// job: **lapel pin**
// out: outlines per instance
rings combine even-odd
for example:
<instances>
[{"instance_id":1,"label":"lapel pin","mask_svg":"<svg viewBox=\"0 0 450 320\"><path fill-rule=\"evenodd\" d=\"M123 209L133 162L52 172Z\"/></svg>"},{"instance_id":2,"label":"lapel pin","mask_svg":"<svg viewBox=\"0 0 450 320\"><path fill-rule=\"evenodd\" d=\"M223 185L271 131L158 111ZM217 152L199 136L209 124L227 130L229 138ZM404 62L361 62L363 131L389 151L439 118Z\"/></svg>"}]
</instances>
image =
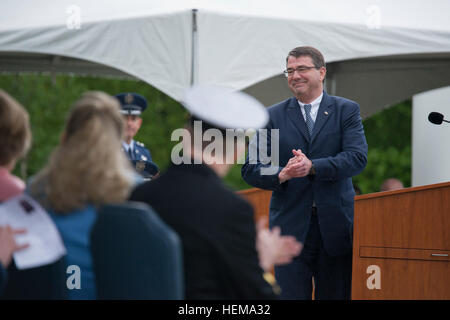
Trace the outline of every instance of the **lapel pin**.
<instances>
[{"instance_id":1,"label":"lapel pin","mask_svg":"<svg viewBox=\"0 0 450 320\"><path fill-rule=\"evenodd\" d=\"M326 114L324 115L328 115L328 112L327 111L323 112Z\"/></svg>"}]
</instances>

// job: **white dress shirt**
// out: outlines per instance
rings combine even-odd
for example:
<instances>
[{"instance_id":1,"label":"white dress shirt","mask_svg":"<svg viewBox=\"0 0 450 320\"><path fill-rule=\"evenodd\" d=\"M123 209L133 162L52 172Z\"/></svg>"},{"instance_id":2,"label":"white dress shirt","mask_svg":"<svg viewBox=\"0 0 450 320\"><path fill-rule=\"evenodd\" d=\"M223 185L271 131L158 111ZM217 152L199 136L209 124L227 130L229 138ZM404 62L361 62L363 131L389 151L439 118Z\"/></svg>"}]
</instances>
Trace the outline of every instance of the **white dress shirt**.
<instances>
[{"instance_id":1,"label":"white dress shirt","mask_svg":"<svg viewBox=\"0 0 450 320\"><path fill-rule=\"evenodd\" d=\"M122 141L122 145L126 152L126 153L130 153L129 152L130 147L133 152L134 150L134 139L133 141L132 139L130 144L128 144L124 141Z\"/></svg>"}]
</instances>

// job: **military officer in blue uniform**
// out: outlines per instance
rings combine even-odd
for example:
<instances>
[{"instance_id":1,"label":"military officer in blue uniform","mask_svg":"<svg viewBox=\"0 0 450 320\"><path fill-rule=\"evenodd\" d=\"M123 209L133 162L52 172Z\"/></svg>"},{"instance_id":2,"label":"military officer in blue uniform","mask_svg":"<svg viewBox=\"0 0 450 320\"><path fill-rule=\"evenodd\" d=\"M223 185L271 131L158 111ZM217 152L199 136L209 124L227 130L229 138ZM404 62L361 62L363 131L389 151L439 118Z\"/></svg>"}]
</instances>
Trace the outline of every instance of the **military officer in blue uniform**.
<instances>
[{"instance_id":1,"label":"military officer in blue uniform","mask_svg":"<svg viewBox=\"0 0 450 320\"><path fill-rule=\"evenodd\" d=\"M158 175L159 170L156 164L152 160L150 151L145 147L143 143L134 140L134 137L137 133L142 123L141 113L147 108L147 102L145 98L139 94L126 92L128 93L121 93L116 95L116 97L120 102L122 109L121 111L125 118L126 125L125 126L125 139L122 143L122 148L125 153L132 163L137 172L147 179L153 178Z\"/></svg>"}]
</instances>

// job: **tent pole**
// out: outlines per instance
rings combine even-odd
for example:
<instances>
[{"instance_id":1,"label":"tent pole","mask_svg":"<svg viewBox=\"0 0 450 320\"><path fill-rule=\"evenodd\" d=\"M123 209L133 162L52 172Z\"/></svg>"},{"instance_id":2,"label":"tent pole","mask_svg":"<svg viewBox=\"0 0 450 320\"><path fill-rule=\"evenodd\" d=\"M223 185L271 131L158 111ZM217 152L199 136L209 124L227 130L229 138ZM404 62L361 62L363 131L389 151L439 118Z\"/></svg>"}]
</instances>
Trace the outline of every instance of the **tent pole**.
<instances>
[{"instance_id":1,"label":"tent pole","mask_svg":"<svg viewBox=\"0 0 450 320\"><path fill-rule=\"evenodd\" d=\"M197 9L192 9L192 42L191 63L191 77L190 81L191 86L192 86L197 83L198 62L197 59L198 59L197 54L198 39L197 28Z\"/></svg>"}]
</instances>

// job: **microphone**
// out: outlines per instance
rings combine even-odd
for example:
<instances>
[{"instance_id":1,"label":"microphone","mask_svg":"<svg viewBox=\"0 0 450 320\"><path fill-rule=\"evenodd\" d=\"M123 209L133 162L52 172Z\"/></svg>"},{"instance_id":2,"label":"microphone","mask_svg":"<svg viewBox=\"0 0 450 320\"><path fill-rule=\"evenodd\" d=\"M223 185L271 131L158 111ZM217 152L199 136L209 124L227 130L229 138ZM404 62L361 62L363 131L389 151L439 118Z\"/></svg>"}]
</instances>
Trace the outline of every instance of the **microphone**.
<instances>
[{"instance_id":1,"label":"microphone","mask_svg":"<svg viewBox=\"0 0 450 320\"><path fill-rule=\"evenodd\" d=\"M436 112L431 112L428 117L428 120L432 123L438 125L442 124L442 122L445 122L450 123L450 121L444 120L444 115L440 113Z\"/></svg>"}]
</instances>

